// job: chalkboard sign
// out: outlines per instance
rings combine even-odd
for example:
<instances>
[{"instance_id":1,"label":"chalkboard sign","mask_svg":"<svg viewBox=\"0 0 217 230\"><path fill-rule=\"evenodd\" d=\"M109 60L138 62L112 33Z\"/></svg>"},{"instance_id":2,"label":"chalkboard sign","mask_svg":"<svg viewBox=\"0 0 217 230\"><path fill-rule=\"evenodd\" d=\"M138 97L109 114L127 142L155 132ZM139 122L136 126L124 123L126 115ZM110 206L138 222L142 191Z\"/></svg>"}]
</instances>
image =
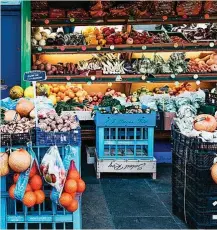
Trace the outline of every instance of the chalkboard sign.
<instances>
[{"instance_id":1,"label":"chalkboard sign","mask_svg":"<svg viewBox=\"0 0 217 230\"><path fill-rule=\"evenodd\" d=\"M33 71L25 72L24 76L24 80L27 81L33 82L34 81L42 81L47 79L46 72L44 71L35 70L37 71Z\"/></svg>"}]
</instances>

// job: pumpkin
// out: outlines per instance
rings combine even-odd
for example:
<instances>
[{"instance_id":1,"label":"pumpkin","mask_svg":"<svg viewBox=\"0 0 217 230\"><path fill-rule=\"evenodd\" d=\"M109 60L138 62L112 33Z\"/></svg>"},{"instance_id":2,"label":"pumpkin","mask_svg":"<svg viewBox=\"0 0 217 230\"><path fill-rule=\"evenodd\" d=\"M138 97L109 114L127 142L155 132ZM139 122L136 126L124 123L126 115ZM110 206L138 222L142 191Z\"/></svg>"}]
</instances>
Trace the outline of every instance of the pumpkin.
<instances>
[{"instance_id":1,"label":"pumpkin","mask_svg":"<svg viewBox=\"0 0 217 230\"><path fill-rule=\"evenodd\" d=\"M21 119L20 115L14 110L7 110L4 114L4 120L5 122L18 121Z\"/></svg>"},{"instance_id":2,"label":"pumpkin","mask_svg":"<svg viewBox=\"0 0 217 230\"><path fill-rule=\"evenodd\" d=\"M215 117L208 114L202 114L200 115L199 115L195 118L194 123L194 128L198 131L204 131L211 132L215 131L217 127L217 123Z\"/></svg>"},{"instance_id":3,"label":"pumpkin","mask_svg":"<svg viewBox=\"0 0 217 230\"><path fill-rule=\"evenodd\" d=\"M5 176L9 173L8 158L8 154L4 152L2 153L0 153L0 176Z\"/></svg>"},{"instance_id":4,"label":"pumpkin","mask_svg":"<svg viewBox=\"0 0 217 230\"><path fill-rule=\"evenodd\" d=\"M212 166L211 171L211 176L214 182L217 184L217 163L216 163Z\"/></svg>"},{"instance_id":5,"label":"pumpkin","mask_svg":"<svg viewBox=\"0 0 217 230\"><path fill-rule=\"evenodd\" d=\"M34 104L30 101L26 99L23 98L19 100L16 107L16 111L20 114L21 117L28 117L30 113L34 108Z\"/></svg>"},{"instance_id":6,"label":"pumpkin","mask_svg":"<svg viewBox=\"0 0 217 230\"><path fill-rule=\"evenodd\" d=\"M22 149L18 149L18 150L12 152L9 157L9 165L12 170L18 173L22 172L26 170L30 167L31 160L31 156L30 155L26 150Z\"/></svg>"}]
</instances>

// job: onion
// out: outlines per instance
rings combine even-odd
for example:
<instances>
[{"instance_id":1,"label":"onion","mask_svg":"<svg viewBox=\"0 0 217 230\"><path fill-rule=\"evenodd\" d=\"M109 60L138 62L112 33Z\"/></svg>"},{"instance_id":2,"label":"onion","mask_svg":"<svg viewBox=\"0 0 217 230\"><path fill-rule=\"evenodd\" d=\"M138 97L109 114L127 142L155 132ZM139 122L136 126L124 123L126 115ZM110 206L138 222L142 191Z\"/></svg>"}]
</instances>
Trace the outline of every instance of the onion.
<instances>
[{"instance_id":1,"label":"onion","mask_svg":"<svg viewBox=\"0 0 217 230\"><path fill-rule=\"evenodd\" d=\"M42 62L40 60L36 60L35 65L40 65Z\"/></svg>"},{"instance_id":2,"label":"onion","mask_svg":"<svg viewBox=\"0 0 217 230\"><path fill-rule=\"evenodd\" d=\"M16 111L20 114L21 117L28 117L30 113L34 108L34 104L30 101L26 99L23 98L19 100L16 107Z\"/></svg>"},{"instance_id":3,"label":"onion","mask_svg":"<svg viewBox=\"0 0 217 230\"><path fill-rule=\"evenodd\" d=\"M4 120L5 122L18 121L21 119L20 115L14 110L7 110L4 115Z\"/></svg>"},{"instance_id":4,"label":"onion","mask_svg":"<svg viewBox=\"0 0 217 230\"><path fill-rule=\"evenodd\" d=\"M50 71L51 69L52 68L50 63L47 63L45 67L46 71Z\"/></svg>"},{"instance_id":5,"label":"onion","mask_svg":"<svg viewBox=\"0 0 217 230\"><path fill-rule=\"evenodd\" d=\"M23 172L29 168L30 166L31 161L31 157L29 153L26 150L22 149L18 149L10 154L9 159L9 165L12 170L19 173L22 172Z\"/></svg>"},{"instance_id":6,"label":"onion","mask_svg":"<svg viewBox=\"0 0 217 230\"><path fill-rule=\"evenodd\" d=\"M33 65L32 68L32 70L37 70L37 65Z\"/></svg>"},{"instance_id":7,"label":"onion","mask_svg":"<svg viewBox=\"0 0 217 230\"><path fill-rule=\"evenodd\" d=\"M47 75L53 75L55 73L51 70L47 72Z\"/></svg>"},{"instance_id":8,"label":"onion","mask_svg":"<svg viewBox=\"0 0 217 230\"><path fill-rule=\"evenodd\" d=\"M40 64L38 67L38 69L42 71L45 70L45 65L44 64Z\"/></svg>"}]
</instances>

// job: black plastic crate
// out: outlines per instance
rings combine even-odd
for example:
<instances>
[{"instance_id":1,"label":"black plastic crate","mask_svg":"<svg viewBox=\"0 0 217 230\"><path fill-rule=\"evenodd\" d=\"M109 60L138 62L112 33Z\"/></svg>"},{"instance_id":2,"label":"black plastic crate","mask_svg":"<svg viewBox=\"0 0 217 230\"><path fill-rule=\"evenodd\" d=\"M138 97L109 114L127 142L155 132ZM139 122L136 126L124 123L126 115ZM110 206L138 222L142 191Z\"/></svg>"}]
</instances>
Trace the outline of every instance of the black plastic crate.
<instances>
[{"instance_id":1,"label":"black plastic crate","mask_svg":"<svg viewBox=\"0 0 217 230\"><path fill-rule=\"evenodd\" d=\"M211 105L217 106L217 94L213 93L206 92L205 95L206 95L205 100L206 104Z\"/></svg>"},{"instance_id":2,"label":"black plastic crate","mask_svg":"<svg viewBox=\"0 0 217 230\"><path fill-rule=\"evenodd\" d=\"M217 193L216 196L199 196L193 192L188 189L187 187L185 191L184 192L184 188L181 192L179 189L173 188L172 193L172 199L175 201L179 201L179 203L183 204L187 201L191 206L200 212L207 212L212 213L216 212L217 214L217 205L213 205L214 202L217 201ZM184 198L185 196L185 200Z\"/></svg>"},{"instance_id":3,"label":"black plastic crate","mask_svg":"<svg viewBox=\"0 0 217 230\"><path fill-rule=\"evenodd\" d=\"M50 146L55 145L59 146L70 145L80 146L81 144L81 130L80 128L76 129L66 132L46 132L38 128L36 130L36 145L39 146Z\"/></svg>"},{"instance_id":4,"label":"black plastic crate","mask_svg":"<svg viewBox=\"0 0 217 230\"><path fill-rule=\"evenodd\" d=\"M212 179L210 174L210 170L202 170L198 169L191 165L187 165L186 170L186 174L185 172L185 168L180 168L179 166L173 165L172 172L172 178L173 188L177 189L180 191L184 191L184 187L195 194L195 196L204 197L212 197L217 196L217 185Z\"/></svg>"},{"instance_id":5,"label":"black plastic crate","mask_svg":"<svg viewBox=\"0 0 217 230\"><path fill-rule=\"evenodd\" d=\"M25 133L11 133L13 134L6 133L2 133L1 136L1 146L15 146L26 145L27 142L32 141L33 144L37 143L36 142L36 135L34 130L29 131L31 132Z\"/></svg>"},{"instance_id":6,"label":"black plastic crate","mask_svg":"<svg viewBox=\"0 0 217 230\"><path fill-rule=\"evenodd\" d=\"M190 229L196 229L194 228L201 229L217 229L217 219L214 219L213 216L215 216L217 213L215 212L200 212L196 209L191 206L188 201L185 203L185 207L184 208L184 203L180 203L179 201L175 200L173 200L172 207L173 214L177 216L182 220L188 225Z\"/></svg>"},{"instance_id":7,"label":"black plastic crate","mask_svg":"<svg viewBox=\"0 0 217 230\"><path fill-rule=\"evenodd\" d=\"M180 157L180 158L187 159L187 162L192 164L199 168L207 169L211 167L213 163L213 161L216 155L217 149L217 143L207 143L198 138L194 138L188 137L179 132L178 128L176 128L173 124L172 127L172 147L173 155L176 155Z\"/></svg>"}]
</instances>

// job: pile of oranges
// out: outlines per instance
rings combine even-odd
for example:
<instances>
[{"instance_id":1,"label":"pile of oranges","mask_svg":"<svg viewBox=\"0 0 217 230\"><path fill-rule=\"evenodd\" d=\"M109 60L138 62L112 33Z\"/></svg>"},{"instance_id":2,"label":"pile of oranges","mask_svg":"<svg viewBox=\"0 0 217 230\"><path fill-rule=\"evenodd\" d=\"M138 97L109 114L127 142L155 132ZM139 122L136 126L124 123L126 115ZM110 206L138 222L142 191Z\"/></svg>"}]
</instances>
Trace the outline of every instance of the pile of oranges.
<instances>
[{"instance_id":1,"label":"pile of oranges","mask_svg":"<svg viewBox=\"0 0 217 230\"><path fill-rule=\"evenodd\" d=\"M26 188L24 196L22 201L25 206L29 207L33 207L34 205L43 203L45 199L45 194L43 190L42 189L42 181L41 176L40 176L35 162L34 162L29 175L29 181ZM13 199L15 199L14 191L15 191L16 184L18 180L20 174L19 173L15 173L13 176L13 180L14 184L9 188L9 197Z\"/></svg>"},{"instance_id":2,"label":"pile of oranges","mask_svg":"<svg viewBox=\"0 0 217 230\"><path fill-rule=\"evenodd\" d=\"M60 197L59 200L59 202L67 211L72 212L76 211L78 208L78 202L76 199L76 193L83 193L85 190L86 186L84 181L80 178L80 174L79 173L75 167L70 167L65 183L63 192Z\"/></svg>"},{"instance_id":3,"label":"pile of oranges","mask_svg":"<svg viewBox=\"0 0 217 230\"><path fill-rule=\"evenodd\" d=\"M64 84L50 84L48 85L50 88L50 96L52 95L56 97L57 102L62 101L66 101L70 99L74 99L77 102L82 103L85 99L87 95L87 92L81 88L77 86L72 86Z\"/></svg>"}]
</instances>

